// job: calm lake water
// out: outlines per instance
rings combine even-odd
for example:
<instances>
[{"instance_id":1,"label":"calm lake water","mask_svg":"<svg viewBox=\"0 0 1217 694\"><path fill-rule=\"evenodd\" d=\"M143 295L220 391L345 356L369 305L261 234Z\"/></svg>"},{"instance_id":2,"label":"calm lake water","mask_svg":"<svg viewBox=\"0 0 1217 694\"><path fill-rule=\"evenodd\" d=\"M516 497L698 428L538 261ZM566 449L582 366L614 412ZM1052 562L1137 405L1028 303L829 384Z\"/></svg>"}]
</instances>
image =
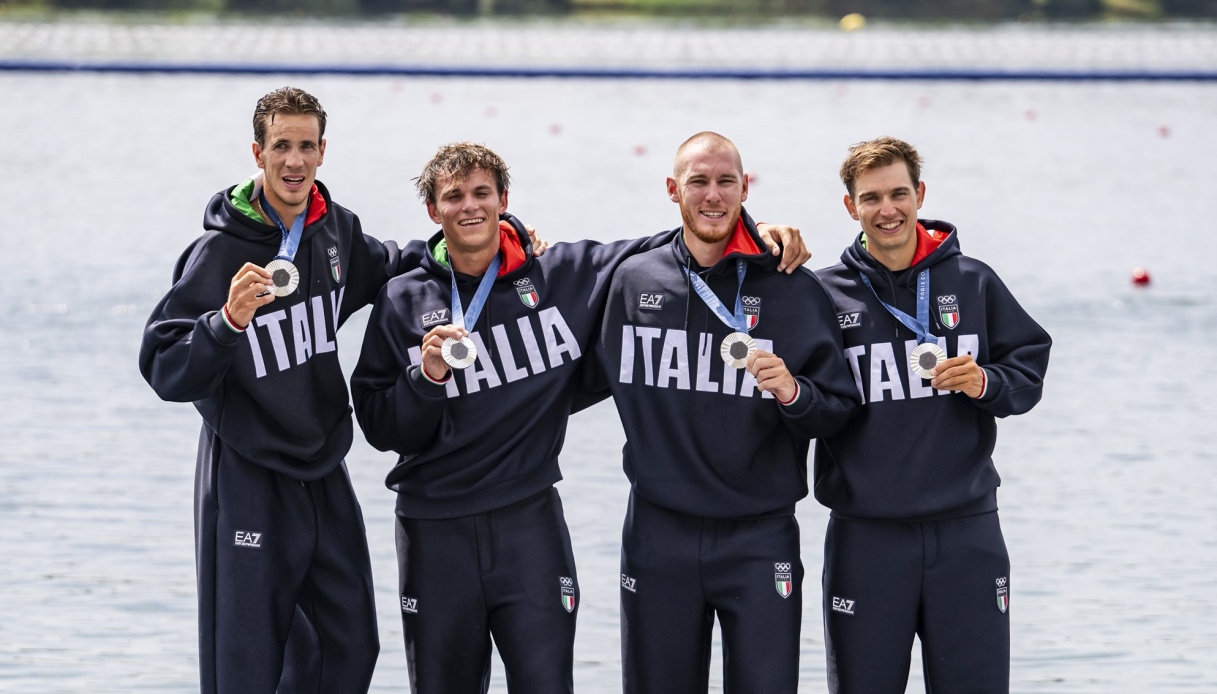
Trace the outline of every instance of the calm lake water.
<instances>
[{"instance_id":1,"label":"calm lake water","mask_svg":"<svg viewBox=\"0 0 1217 694\"><path fill-rule=\"evenodd\" d=\"M957 223L963 250L990 263L1056 340L1044 400L1031 414L1002 422L996 460L1004 481L998 497L1012 562L1013 692L1217 692L1217 405L1217 303L1212 296L1217 252L1217 83L1090 83L439 79L53 74L0 72L0 231L6 265L0 280L0 647L0 692L195 692L197 676L191 489L199 418L191 407L160 402L137 374L136 355L145 318L166 288L178 252L199 233L202 208L212 194L254 172L249 119L257 97L290 81L320 96L330 116L327 155L319 176L374 236L407 240L433 232L409 181L439 144L461 139L485 142L512 166L511 210L552 241L633 237L677 225L680 217L662 190L675 147L692 132L712 128L734 139L755 179L747 207L757 218L800 226L814 252L812 268L833 263L858 229L845 213L836 170L850 143L884 134L898 135L921 148L928 191L923 215ZM562 460L567 479L561 483L582 589L575 683L585 694L619 692L618 549L627 488L618 459L623 436L608 402L573 418ZM348 459L368 524L383 641L373 692L406 692L392 532L393 495L382 486L393 459L358 440ZM1060 35L1023 31L1026 66L1040 63L1049 45L1083 66L1127 64L1131 50L1155 64L1212 67L1216 29L1162 27L1113 40L1099 29ZM819 582L826 511L810 499L799 506L806 580L801 693L825 692ZM873 63L904 66L905 45L923 61L992 61L984 31L960 29L950 39L901 30ZM68 27L89 57L122 53L143 57L129 27ZM724 36L670 28L667 42L646 34L629 61L664 63L670 44L714 47ZM46 29L0 25L7 50L39 57L71 55L74 44L13 38ZM211 28L176 29L171 38L185 50L222 60L231 44L212 46ZM366 311L344 327L339 346L348 371L357 357ZM430 40L461 56L460 31L437 27ZM495 43L478 24L475 58L495 62ZM1128 280L1135 265L1149 269L1153 285L1137 289ZM767 42L732 54L764 65ZM548 28L529 36L576 43L562 28ZM396 45L370 27L370 47ZM923 691L917 659L908 691ZM342 46L331 53L359 57L359 46ZM515 28L505 27L500 42L512 47ZM492 691L505 692L499 668Z\"/></svg>"}]
</instances>

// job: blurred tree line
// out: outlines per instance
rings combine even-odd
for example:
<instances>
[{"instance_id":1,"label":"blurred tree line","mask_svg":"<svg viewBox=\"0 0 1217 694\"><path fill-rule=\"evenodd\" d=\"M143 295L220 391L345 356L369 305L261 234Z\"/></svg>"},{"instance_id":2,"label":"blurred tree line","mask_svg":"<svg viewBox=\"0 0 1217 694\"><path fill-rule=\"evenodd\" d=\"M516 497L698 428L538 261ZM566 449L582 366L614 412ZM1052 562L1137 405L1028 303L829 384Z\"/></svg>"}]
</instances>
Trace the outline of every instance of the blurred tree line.
<instances>
[{"instance_id":1,"label":"blurred tree line","mask_svg":"<svg viewBox=\"0 0 1217 694\"><path fill-rule=\"evenodd\" d=\"M1115 18L1160 19L1217 18L1217 0L37 0L27 3L9 1L11 5L30 4L48 9L207 11L223 13L262 14L374 15L420 13L460 15L559 15L582 13L672 16L743 17L803 16L835 18L855 12L869 18L921 20L1078 20Z\"/></svg>"}]
</instances>

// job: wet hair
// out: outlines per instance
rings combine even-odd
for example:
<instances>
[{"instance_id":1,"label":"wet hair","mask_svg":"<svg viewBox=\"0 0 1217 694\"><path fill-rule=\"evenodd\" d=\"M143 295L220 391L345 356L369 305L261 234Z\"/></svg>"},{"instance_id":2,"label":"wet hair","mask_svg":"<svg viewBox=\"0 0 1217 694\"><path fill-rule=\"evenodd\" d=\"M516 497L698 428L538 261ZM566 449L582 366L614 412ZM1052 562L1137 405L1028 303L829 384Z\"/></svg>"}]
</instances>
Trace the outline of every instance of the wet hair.
<instances>
[{"instance_id":1,"label":"wet hair","mask_svg":"<svg viewBox=\"0 0 1217 694\"><path fill-rule=\"evenodd\" d=\"M855 194L855 187L858 177L872 170L903 161L907 166L914 188L918 187L922 160L916 149L908 143L896 138L886 136L855 144L850 147L850 151L840 169L840 177L852 199Z\"/></svg>"},{"instance_id":2,"label":"wet hair","mask_svg":"<svg viewBox=\"0 0 1217 694\"><path fill-rule=\"evenodd\" d=\"M277 115L313 115L317 117L319 128L319 139L324 137L326 122L326 114L320 103L315 97L299 88L291 87L282 87L263 96L257 103L253 117L254 138L260 147L264 147L267 129Z\"/></svg>"},{"instance_id":3,"label":"wet hair","mask_svg":"<svg viewBox=\"0 0 1217 694\"><path fill-rule=\"evenodd\" d=\"M500 195L509 188L510 180L507 166L500 156L483 145L465 141L447 144L439 148L430 161L425 165L421 174L414 181L419 196L429 203L435 203L437 192L436 187L441 179L451 176L458 182L465 180L475 169L481 169L494 179Z\"/></svg>"},{"instance_id":4,"label":"wet hair","mask_svg":"<svg viewBox=\"0 0 1217 694\"><path fill-rule=\"evenodd\" d=\"M715 132L709 131L702 131L690 137L678 147L673 167L673 178L679 180L687 166L690 150L699 149L712 152L725 150L733 154L741 174L743 173L742 161L738 149L731 140Z\"/></svg>"}]
</instances>

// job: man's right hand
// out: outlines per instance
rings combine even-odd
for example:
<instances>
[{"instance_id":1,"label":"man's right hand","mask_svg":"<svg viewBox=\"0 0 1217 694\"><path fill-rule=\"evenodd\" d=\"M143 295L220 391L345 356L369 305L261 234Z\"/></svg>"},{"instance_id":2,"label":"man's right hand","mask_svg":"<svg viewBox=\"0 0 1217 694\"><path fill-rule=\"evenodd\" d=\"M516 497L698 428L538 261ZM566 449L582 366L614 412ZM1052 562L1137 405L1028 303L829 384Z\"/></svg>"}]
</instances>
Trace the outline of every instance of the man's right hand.
<instances>
[{"instance_id":1,"label":"man's right hand","mask_svg":"<svg viewBox=\"0 0 1217 694\"><path fill-rule=\"evenodd\" d=\"M275 300L275 295L269 291L273 286L272 274L263 268L251 263L245 263L231 281L225 308L230 319L241 329L247 328L257 309Z\"/></svg>"},{"instance_id":2,"label":"man's right hand","mask_svg":"<svg viewBox=\"0 0 1217 694\"><path fill-rule=\"evenodd\" d=\"M442 357L442 346L445 339L450 338L458 340L468 335L468 331L450 324L435 327L425 335L422 344L422 367L427 377L436 382L443 381L448 375L449 367Z\"/></svg>"}]
</instances>

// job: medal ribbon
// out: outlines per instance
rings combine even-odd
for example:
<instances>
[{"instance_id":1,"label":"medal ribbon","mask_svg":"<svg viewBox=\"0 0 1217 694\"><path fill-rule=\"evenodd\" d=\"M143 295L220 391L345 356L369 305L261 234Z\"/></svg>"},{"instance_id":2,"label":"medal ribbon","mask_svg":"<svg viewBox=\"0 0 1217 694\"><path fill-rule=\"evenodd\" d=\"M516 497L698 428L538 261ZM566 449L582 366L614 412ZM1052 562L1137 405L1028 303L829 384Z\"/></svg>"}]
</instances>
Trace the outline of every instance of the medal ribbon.
<instances>
[{"instance_id":1,"label":"medal ribbon","mask_svg":"<svg viewBox=\"0 0 1217 694\"><path fill-rule=\"evenodd\" d=\"M271 220L280 230L282 235L280 247L276 257L285 259L291 262L296 254L303 229L305 219L307 215L307 207L295 218L289 232L273 207L268 203L264 191L260 196L261 206Z\"/></svg>"},{"instance_id":2,"label":"medal ribbon","mask_svg":"<svg viewBox=\"0 0 1217 694\"><path fill-rule=\"evenodd\" d=\"M929 272L928 268L918 273L917 284L917 315L916 319L897 308L885 302L880 298L866 274L860 272L861 279L885 308L903 324L917 335L918 344L930 342L937 343L937 339L929 332Z\"/></svg>"},{"instance_id":3,"label":"medal ribbon","mask_svg":"<svg viewBox=\"0 0 1217 694\"><path fill-rule=\"evenodd\" d=\"M491 288L497 275L500 264L500 256L496 253L480 282L470 303L467 312L462 309L454 269L451 274L451 300L453 324L460 328L466 328L465 319L468 315L468 322L470 326L475 325L478 317L489 294Z\"/></svg>"},{"instance_id":4,"label":"medal ribbon","mask_svg":"<svg viewBox=\"0 0 1217 694\"><path fill-rule=\"evenodd\" d=\"M738 285L734 311L734 315L728 312L720 300L697 273L691 272L686 266L682 268L697 294L703 301L719 318L723 323L737 332L747 333L747 320L743 311L741 294L742 286L746 273L747 264L744 259L737 259L737 266Z\"/></svg>"}]
</instances>

